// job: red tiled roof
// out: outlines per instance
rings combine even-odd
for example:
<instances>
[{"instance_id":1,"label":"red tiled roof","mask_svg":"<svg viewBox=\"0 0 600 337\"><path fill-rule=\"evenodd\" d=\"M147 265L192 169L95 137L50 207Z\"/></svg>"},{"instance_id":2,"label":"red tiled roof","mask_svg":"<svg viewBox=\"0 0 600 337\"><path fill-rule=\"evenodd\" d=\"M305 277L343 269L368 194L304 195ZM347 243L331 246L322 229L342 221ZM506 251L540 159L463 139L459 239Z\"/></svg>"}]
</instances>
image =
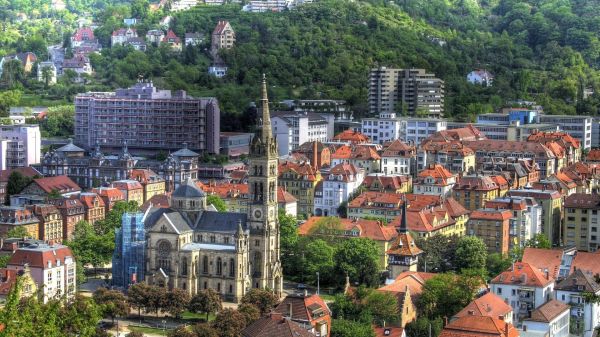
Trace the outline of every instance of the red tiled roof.
<instances>
[{"instance_id":1,"label":"red tiled roof","mask_svg":"<svg viewBox=\"0 0 600 337\"><path fill-rule=\"evenodd\" d=\"M319 295L314 294L309 296L295 295L288 295L273 311L289 317L289 305L292 305L292 320L311 321L319 320L320 316L313 317L312 312L319 308L325 315L330 316L331 314L330 309Z\"/></svg>"},{"instance_id":2,"label":"red tiled roof","mask_svg":"<svg viewBox=\"0 0 600 337\"><path fill-rule=\"evenodd\" d=\"M575 256L573 260L571 268L574 269L579 269L583 271L591 273L594 275L600 275L600 263L598 263L600 256L599 252L594 253L578 251Z\"/></svg>"},{"instance_id":3,"label":"red tiled roof","mask_svg":"<svg viewBox=\"0 0 600 337\"><path fill-rule=\"evenodd\" d=\"M539 287L543 287L553 282L553 278L549 275L549 279L545 277L544 273L535 267L527 263L521 262L516 262L514 265L491 280L491 284L518 284L526 286Z\"/></svg>"},{"instance_id":4,"label":"red tiled roof","mask_svg":"<svg viewBox=\"0 0 600 337\"><path fill-rule=\"evenodd\" d=\"M153 195L150 199L145 202L144 202L140 208L142 211L146 211L147 209L151 207L164 208L169 208L170 206L170 197L164 194L159 194L157 195Z\"/></svg>"},{"instance_id":5,"label":"red tiled roof","mask_svg":"<svg viewBox=\"0 0 600 337\"><path fill-rule=\"evenodd\" d=\"M482 176L476 175L478 176L464 176L459 179L458 183L455 184L453 188L455 190L466 190L489 191L498 189L498 185L488 176Z\"/></svg>"},{"instance_id":6,"label":"red tiled roof","mask_svg":"<svg viewBox=\"0 0 600 337\"><path fill-rule=\"evenodd\" d=\"M338 228L326 228L332 232L328 233L324 233L318 232L322 222L319 220L327 219L327 217L310 217L307 221L300 225L297 232L301 235L310 235L314 234L319 235L330 235L344 237L354 237L369 238L376 241L392 241L398 234L395 227L390 225L386 226L375 220L374 220L339 218L330 218L333 219L339 219L340 223ZM355 229L359 231L358 236L351 236L344 233Z\"/></svg>"},{"instance_id":7,"label":"red tiled roof","mask_svg":"<svg viewBox=\"0 0 600 337\"><path fill-rule=\"evenodd\" d=\"M112 187L122 190L127 190L129 191L134 190L138 190L143 189L143 186L136 180L122 180L118 181L115 181L111 183Z\"/></svg>"},{"instance_id":8,"label":"red tiled roof","mask_svg":"<svg viewBox=\"0 0 600 337\"><path fill-rule=\"evenodd\" d=\"M217 26L216 24L214 31L213 29L213 34L222 34L229 23L228 21L218 21Z\"/></svg>"},{"instance_id":9,"label":"red tiled roof","mask_svg":"<svg viewBox=\"0 0 600 337\"><path fill-rule=\"evenodd\" d=\"M425 140L424 143L431 141L438 142L465 141L471 141L483 139L486 139L485 135L478 130L477 128L470 124L468 126L461 128L438 131Z\"/></svg>"},{"instance_id":10,"label":"red tiled roof","mask_svg":"<svg viewBox=\"0 0 600 337\"><path fill-rule=\"evenodd\" d=\"M512 211L508 210L484 209L479 210L475 210L470 213L470 220L487 220L504 221L512 218Z\"/></svg>"},{"instance_id":11,"label":"red tiled roof","mask_svg":"<svg viewBox=\"0 0 600 337\"><path fill-rule=\"evenodd\" d=\"M436 180L436 184L445 186L448 185L448 179L455 176L442 165L438 164L430 165L418 173L418 177L417 182L422 182L425 178L430 177Z\"/></svg>"},{"instance_id":12,"label":"red tiled roof","mask_svg":"<svg viewBox=\"0 0 600 337\"><path fill-rule=\"evenodd\" d=\"M47 268L49 263L54 267L59 259L64 266L66 257L74 258L73 254L69 247L61 245L55 245L40 249L18 248L10 259L8 263L9 266L22 266L29 263L30 268Z\"/></svg>"},{"instance_id":13,"label":"red tiled roof","mask_svg":"<svg viewBox=\"0 0 600 337\"><path fill-rule=\"evenodd\" d=\"M9 293L12 288L16 283L19 272L18 270L14 269L0 268L0 295L5 296Z\"/></svg>"},{"instance_id":14,"label":"red tiled roof","mask_svg":"<svg viewBox=\"0 0 600 337\"><path fill-rule=\"evenodd\" d=\"M474 150L476 153L480 151L483 152L489 151L499 153L505 152L508 156L512 153L520 153L529 154L536 158L555 158L555 155L545 145L534 142L518 141L496 140L484 139L486 140L466 141L465 140L464 145Z\"/></svg>"},{"instance_id":15,"label":"red tiled roof","mask_svg":"<svg viewBox=\"0 0 600 337\"><path fill-rule=\"evenodd\" d=\"M299 164L291 162L285 162L278 165L278 173L280 177L285 173L291 171L300 176L302 180L312 181L316 181L320 171L315 170L314 167L306 163Z\"/></svg>"},{"instance_id":16,"label":"red tiled roof","mask_svg":"<svg viewBox=\"0 0 600 337\"><path fill-rule=\"evenodd\" d=\"M405 194L397 193L376 192L372 191L365 191L355 198L348 203L348 207L355 208L359 207L364 208L380 208L384 207L387 208L391 205L398 207L402 204L402 200ZM386 205L379 206L376 204L384 204Z\"/></svg>"},{"instance_id":17,"label":"red tiled roof","mask_svg":"<svg viewBox=\"0 0 600 337\"><path fill-rule=\"evenodd\" d=\"M334 136L333 140L336 141L345 141L353 143L365 143L369 141L369 138L365 135L357 131L355 131L348 129Z\"/></svg>"},{"instance_id":18,"label":"red tiled roof","mask_svg":"<svg viewBox=\"0 0 600 337\"><path fill-rule=\"evenodd\" d=\"M376 174L378 175L369 175L364 178L362 185L369 189L374 189L376 188L381 191L386 190L392 191L397 190L402 188L402 185L409 183L412 180L410 176L405 175L401 175L387 176Z\"/></svg>"},{"instance_id":19,"label":"red tiled roof","mask_svg":"<svg viewBox=\"0 0 600 337\"><path fill-rule=\"evenodd\" d=\"M458 313L454 317L458 318L459 317L471 315L493 317L497 318L500 316L508 317L511 315L513 310L511 306L505 302L502 298L491 292L489 292L484 295L474 300Z\"/></svg>"},{"instance_id":20,"label":"red tiled roof","mask_svg":"<svg viewBox=\"0 0 600 337\"><path fill-rule=\"evenodd\" d=\"M412 256L417 256L424 252L420 248L416 246L415 242L410 233L400 233L390 246L386 253L389 255Z\"/></svg>"},{"instance_id":21,"label":"red tiled roof","mask_svg":"<svg viewBox=\"0 0 600 337\"><path fill-rule=\"evenodd\" d=\"M181 42L179 37L171 30L169 29L166 35L164 36L162 41L165 42L170 42L170 40L173 40L173 43L179 43Z\"/></svg>"},{"instance_id":22,"label":"red tiled roof","mask_svg":"<svg viewBox=\"0 0 600 337\"><path fill-rule=\"evenodd\" d=\"M398 139L386 144L383 151L382 157L400 157L411 158L415 156L416 148L413 146L405 143Z\"/></svg>"},{"instance_id":23,"label":"red tiled roof","mask_svg":"<svg viewBox=\"0 0 600 337\"><path fill-rule=\"evenodd\" d=\"M263 317L252 323L241 332L241 337L261 337L265 336L274 337L314 337L313 334L298 324L286 318L284 318L282 314L276 313L271 313L269 317Z\"/></svg>"},{"instance_id":24,"label":"red tiled roof","mask_svg":"<svg viewBox=\"0 0 600 337\"><path fill-rule=\"evenodd\" d=\"M105 204L103 200L97 194L93 193L82 193L79 195L79 199L86 208L103 207L105 207ZM94 206L94 202L98 201L98 206Z\"/></svg>"},{"instance_id":25,"label":"red tiled roof","mask_svg":"<svg viewBox=\"0 0 600 337\"><path fill-rule=\"evenodd\" d=\"M518 337L520 332L511 324L503 321L496 317L478 316L468 316L470 315L461 317L445 326L438 337L490 337L494 336L503 337Z\"/></svg>"},{"instance_id":26,"label":"red tiled roof","mask_svg":"<svg viewBox=\"0 0 600 337\"><path fill-rule=\"evenodd\" d=\"M375 333L375 337L400 337L404 336L404 328L400 327L373 327L374 333Z\"/></svg>"},{"instance_id":27,"label":"red tiled roof","mask_svg":"<svg viewBox=\"0 0 600 337\"><path fill-rule=\"evenodd\" d=\"M594 161L592 162L600 161L600 149L591 149L585 158L586 161Z\"/></svg>"},{"instance_id":28,"label":"red tiled roof","mask_svg":"<svg viewBox=\"0 0 600 337\"><path fill-rule=\"evenodd\" d=\"M474 151L470 148L463 145L461 141L438 142L434 141L424 141L421 145L421 149L427 152L432 153L437 153L458 154L464 156L474 155Z\"/></svg>"},{"instance_id":29,"label":"red tiled roof","mask_svg":"<svg viewBox=\"0 0 600 337\"><path fill-rule=\"evenodd\" d=\"M124 200L124 196L122 192L119 189L111 187L102 187L100 188L94 188L93 187L92 192L97 194L102 197L105 197L112 201Z\"/></svg>"},{"instance_id":30,"label":"red tiled roof","mask_svg":"<svg viewBox=\"0 0 600 337\"><path fill-rule=\"evenodd\" d=\"M378 289L380 291L386 291L396 293L403 293L407 290L407 286L412 296L417 296L422 293L425 282L436 275L435 273L430 273L410 271L405 271L397 276L393 283L384 286Z\"/></svg>"},{"instance_id":31,"label":"red tiled roof","mask_svg":"<svg viewBox=\"0 0 600 337\"><path fill-rule=\"evenodd\" d=\"M84 41L84 37L85 37L89 40L93 40L95 38L94 35L93 30L89 27L81 27L76 30L76 31L72 36L72 40L77 41Z\"/></svg>"},{"instance_id":32,"label":"red tiled roof","mask_svg":"<svg viewBox=\"0 0 600 337\"><path fill-rule=\"evenodd\" d=\"M522 262L527 263L542 271L548 270L550 276L557 278L559 274L563 253L563 249L545 249L526 247L523 254Z\"/></svg>"},{"instance_id":33,"label":"red tiled roof","mask_svg":"<svg viewBox=\"0 0 600 337\"><path fill-rule=\"evenodd\" d=\"M62 193L77 192L81 191L81 188L73 181L69 177L63 175L61 176L47 177L35 179L31 182L37 185L45 192L50 193L55 190L62 194Z\"/></svg>"},{"instance_id":34,"label":"red tiled roof","mask_svg":"<svg viewBox=\"0 0 600 337\"><path fill-rule=\"evenodd\" d=\"M205 192L209 194L214 194L218 195L221 199L227 199L236 197L247 198L249 191L249 185L246 183L242 184L232 183L211 183L207 185L202 183L198 181L195 184Z\"/></svg>"},{"instance_id":35,"label":"red tiled roof","mask_svg":"<svg viewBox=\"0 0 600 337\"><path fill-rule=\"evenodd\" d=\"M9 175L13 172L18 172L22 174L24 176L32 178L37 175L37 176L41 176L41 173L40 173L33 168L31 167L23 167L21 168L16 168L12 169L0 170L0 182L8 182Z\"/></svg>"},{"instance_id":36,"label":"red tiled roof","mask_svg":"<svg viewBox=\"0 0 600 337\"><path fill-rule=\"evenodd\" d=\"M297 200L293 195L288 192L282 187L278 187L277 192L277 199L278 203L286 203L286 204L290 203L297 202Z\"/></svg>"},{"instance_id":37,"label":"red tiled roof","mask_svg":"<svg viewBox=\"0 0 600 337\"><path fill-rule=\"evenodd\" d=\"M129 175L129 179L135 180L143 184L154 183L164 181L160 176L150 169L132 169Z\"/></svg>"},{"instance_id":38,"label":"red tiled roof","mask_svg":"<svg viewBox=\"0 0 600 337\"><path fill-rule=\"evenodd\" d=\"M564 203L564 207L570 208L587 209L600 209L600 194L595 194L575 193L566 197Z\"/></svg>"},{"instance_id":39,"label":"red tiled roof","mask_svg":"<svg viewBox=\"0 0 600 337\"><path fill-rule=\"evenodd\" d=\"M526 319L526 321L533 321L550 323L551 322L560 315L571 310L569 305L554 299L552 299L531 312L531 317Z\"/></svg>"}]
</instances>

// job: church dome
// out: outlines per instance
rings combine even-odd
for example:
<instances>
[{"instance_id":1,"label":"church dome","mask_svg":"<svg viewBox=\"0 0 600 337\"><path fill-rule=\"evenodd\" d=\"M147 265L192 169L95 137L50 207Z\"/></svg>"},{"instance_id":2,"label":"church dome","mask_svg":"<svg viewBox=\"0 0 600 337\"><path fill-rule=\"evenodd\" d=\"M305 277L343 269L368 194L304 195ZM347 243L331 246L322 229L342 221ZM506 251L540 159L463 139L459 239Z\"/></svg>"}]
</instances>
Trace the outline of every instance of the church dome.
<instances>
[{"instance_id":1,"label":"church dome","mask_svg":"<svg viewBox=\"0 0 600 337\"><path fill-rule=\"evenodd\" d=\"M188 179L173 192L172 197L177 198L198 198L205 197L205 193L198 187L195 184L192 179Z\"/></svg>"}]
</instances>

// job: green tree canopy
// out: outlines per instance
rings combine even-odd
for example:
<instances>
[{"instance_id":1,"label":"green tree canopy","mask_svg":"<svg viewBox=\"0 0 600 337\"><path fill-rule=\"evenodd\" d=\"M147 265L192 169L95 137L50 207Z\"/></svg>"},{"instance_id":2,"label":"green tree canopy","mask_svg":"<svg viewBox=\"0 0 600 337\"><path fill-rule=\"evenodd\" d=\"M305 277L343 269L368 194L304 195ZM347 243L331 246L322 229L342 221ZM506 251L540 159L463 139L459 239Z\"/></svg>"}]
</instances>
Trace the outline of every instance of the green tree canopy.
<instances>
[{"instance_id":1,"label":"green tree canopy","mask_svg":"<svg viewBox=\"0 0 600 337\"><path fill-rule=\"evenodd\" d=\"M485 270L487 257L487 247L481 238L473 236L466 236L459 239L458 242L455 255L455 261L456 267L460 270L468 269L479 270Z\"/></svg>"},{"instance_id":2,"label":"green tree canopy","mask_svg":"<svg viewBox=\"0 0 600 337\"><path fill-rule=\"evenodd\" d=\"M217 195L208 195L207 198L207 203L208 205L212 205L220 212L226 212L228 209L226 203Z\"/></svg>"},{"instance_id":3,"label":"green tree canopy","mask_svg":"<svg viewBox=\"0 0 600 337\"><path fill-rule=\"evenodd\" d=\"M346 240L338 246L334 255L335 269L335 274L339 276L340 283L344 281L344 277L340 277L347 274L352 282L358 282L365 285L372 286L378 285L380 281L380 253L376 243L372 240L364 238L354 238Z\"/></svg>"},{"instance_id":4,"label":"green tree canopy","mask_svg":"<svg viewBox=\"0 0 600 337\"><path fill-rule=\"evenodd\" d=\"M331 327L331 337L375 337L375 333L370 325L364 324L358 322L340 319L333 319Z\"/></svg>"}]
</instances>

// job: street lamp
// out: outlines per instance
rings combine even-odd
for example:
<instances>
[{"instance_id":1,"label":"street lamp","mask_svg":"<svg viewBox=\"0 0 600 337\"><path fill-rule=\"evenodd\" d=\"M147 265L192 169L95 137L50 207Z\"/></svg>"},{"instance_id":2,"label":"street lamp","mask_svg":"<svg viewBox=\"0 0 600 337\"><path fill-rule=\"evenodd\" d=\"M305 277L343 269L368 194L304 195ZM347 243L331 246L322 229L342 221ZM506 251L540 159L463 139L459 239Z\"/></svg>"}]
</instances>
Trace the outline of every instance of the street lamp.
<instances>
[{"instance_id":1,"label":"street lamp","mask_svg":"<svg viewBox=\"0 0 600 337\"><path fill-rule=\"evenodd\" d=\"M162 320L163 326L163 331L166 331L166 320Z\"/></svg>"}]
</instances>

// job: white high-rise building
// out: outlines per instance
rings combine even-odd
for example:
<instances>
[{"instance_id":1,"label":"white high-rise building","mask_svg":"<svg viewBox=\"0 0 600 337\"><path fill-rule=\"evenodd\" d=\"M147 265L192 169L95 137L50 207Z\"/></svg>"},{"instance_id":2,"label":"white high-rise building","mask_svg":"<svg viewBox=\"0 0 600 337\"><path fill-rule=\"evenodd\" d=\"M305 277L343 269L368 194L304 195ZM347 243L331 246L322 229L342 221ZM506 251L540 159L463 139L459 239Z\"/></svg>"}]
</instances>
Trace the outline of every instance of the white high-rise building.
<instances>
[{"instance_id":1,"label":"white high-rise building","mask_svg":"<svg viewBox=\"0 0 600 337\"><path fill-rule=\"evenodd\" d=\"M38 125L24 125L4 125L0 127L0 170L8 169L20 167L27 167L31 165L40 163L41 155L41 134Z\"/></svg>"},{"instance_id":2,"label":"white high-rise building","mask_svg":"<svg viewBox=\"0 0 600 337\"><path fill-rule=\"evenodd\" d=\"M281 156L289 154L303 143L307 142L316 141L325 142L334 137L334 124L335 118L333 114L325 114L305 112L274 112L271 117L273 136L277 139L278 153Z\"/></svg>"}]
</instances>

